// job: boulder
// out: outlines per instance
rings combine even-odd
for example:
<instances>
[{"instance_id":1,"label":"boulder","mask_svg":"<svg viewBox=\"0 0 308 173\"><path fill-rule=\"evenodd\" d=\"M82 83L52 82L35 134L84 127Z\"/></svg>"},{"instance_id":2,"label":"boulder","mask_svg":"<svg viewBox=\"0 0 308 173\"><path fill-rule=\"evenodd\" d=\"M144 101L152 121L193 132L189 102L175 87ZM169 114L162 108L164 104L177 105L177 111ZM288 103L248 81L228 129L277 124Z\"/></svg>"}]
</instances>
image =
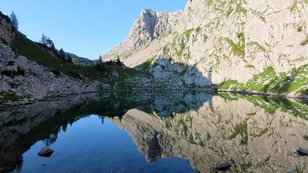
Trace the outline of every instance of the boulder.
<instances>
[{"instance_id":1,"label":"boulder","mask_svg":"<svg viewBox=\"0 0 308 173\"><path fill-rule=\"evenodd\" d=\"M47 147L42 148L38 153L38 156L43 157L50 157L53 153L54 152L51 148Z\"/></svg>"},{"instance_id":2,"label":"boulder","mask_svg":"<svg viewBox=\"0 0 308 173\"><path fill-rule=\"evenodd\" d=\"M297 153L301 156L308 156L308 150L301 148L300 147L297 151Z\"/></svg>"},{"instance_id":3,"label":"boulder","mask_svg":"<svg viewBox=\"0 0 308 173\"><path fill-rule=\"evenodd\" d=\"M227 162L220 162L222 163L217 163L215 167L216 169L220 171L224 171L228 170L231 166L231 164Z\"/></svg>"}]
</instances>

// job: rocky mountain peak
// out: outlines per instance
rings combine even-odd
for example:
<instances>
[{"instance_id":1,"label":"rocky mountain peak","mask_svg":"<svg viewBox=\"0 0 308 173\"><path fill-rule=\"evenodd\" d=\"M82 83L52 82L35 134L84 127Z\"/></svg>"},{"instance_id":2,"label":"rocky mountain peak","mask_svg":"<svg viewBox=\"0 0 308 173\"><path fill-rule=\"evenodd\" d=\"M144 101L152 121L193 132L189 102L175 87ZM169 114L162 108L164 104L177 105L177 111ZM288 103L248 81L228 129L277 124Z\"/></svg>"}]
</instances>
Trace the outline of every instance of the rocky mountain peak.
<instances>
[{"instance_id":1,"label":"rocky mountain peak","mask_svg":"<svg viewBox=\"0 0 308 173\"><path fill-rule=\"evenodd\" d=\"M176 19L180 12L171 13L163 12L156 12L147 8L142 10L140 15L136 21L134 22L132 27L125 41L112 50L110 52L103 56L105 60L117 58L119 56L122 60L129 55L125 54L128 52L133 52L139 49L148 45L152 41L157 38L163 33L169 31L176 21Z\"/></svg>"},{"instance_id":2,"label":"rocky mountain peak","mask_svg":"<svg viewBox=\"0 0 308 173\"><path fill-rule=\"evenodd\" d=\"M125 44L131 49L135 49L138 48L145 43L152 40L154 36L154 30L157 20L157 16L155 12L150 9L143 9L139 17L134 23L128 36L124 43Z\"/></svg>"}]
</instances>

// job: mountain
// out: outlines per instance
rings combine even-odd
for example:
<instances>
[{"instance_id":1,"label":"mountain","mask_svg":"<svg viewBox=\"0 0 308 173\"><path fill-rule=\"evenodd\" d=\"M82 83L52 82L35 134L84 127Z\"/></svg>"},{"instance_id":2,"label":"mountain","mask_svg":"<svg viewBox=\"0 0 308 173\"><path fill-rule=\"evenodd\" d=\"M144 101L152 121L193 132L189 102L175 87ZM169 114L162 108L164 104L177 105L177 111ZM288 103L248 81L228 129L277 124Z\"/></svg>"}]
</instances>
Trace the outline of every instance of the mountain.
<instances>
[{"instance_id":1,"label":"mountain","mask_svg":"<svg viewBox=\"0 0 308 173\"><path fill-rule=\"evenodd\" d=\"M96 64L96 62L92 60L82 57L80 57L72 53L66 53L66 57L69 57L67 56L71 57L74 64L82 66L92 66Z\"/></svg>"},{"instance_id":2,"label":"mountain","mask_svg":"<svg viewBox=\"0 0 308 173\"><path fill-rule=\"evenodd\" d=\"M153 107L152 111L143 111L139 109L129 109L122 118L115 117L111 120L121 128L127 131L141 153L143 153L147 160L154 163L160 159L175 158L186 158L196 172L219 172L215 170L215 164L228 159L233 164L228 172L284 172L295 168L301 172L307 172L307 161L293 153L297 146L305 145L307 142L304 137L307 132L307 116L303 115L308 111L302 113L303 117L293 114L291 109L285 111L278 107L285 104L279 101L277 102L270 99L266 100L258 96L245 96L242 98L234 97L233 99L227 94L232 100L226 101L226 99L218 96L212 96L204 94L184 94L180 97L176 97L156 98L151 105ZM199 105L197 109L182 111L184 107L194 106ZM305 104L298 104L302 106L302 110L307 110ZM167 111L172 111L168 116L164 116Z\"/></svg>"},{"instance_id":3,"label":"mountain","mask_svg":"<svg viewBox=\"0 0 308 173\"><path fill-rule=\"evenodd\" d=\"M308 90L308 25L307 18L308 4L307 0L288 0L283 3L274 0L264 1L240 0L241 1L225 0L214 1L210 0L189 0L183 10L171 13L155 12L148 9L143 10L140 16L134 23L130 32L125 41L103 56L105 61L119 58L129 67L147 66L147 71L154 79L167 73L173 73L164 77L165 81L170 81L180 74L182 77L174 82L182 85L202 87L213 84L222 84L225 90L248 90L260 92L287 93L292 96L306 94ZM185 64L181 70L176 71L164 68L165 64L157 70L157 58L160 62L162 58L169 61L165 63L178 64ZM264 81L256 80L258 76L264 77ZM191 70L196 71L201 74L196 76ZM266 76L269 70L271 75Z\"/></svg>"},{"instance_id":4,"label":"mountain","mask_svg":"<svg viewBox=\"0 0 308 173\"><path fill-rule=\"evenodd\" d=\"M13 27L11 23L10 18L0 12L0 97L0 108L5 107L31 103L51 98L93 92L97 92L101 86L108 87L108 85L104 85L116 74L125 70L121 63L104 63L97 64L93 61L83 58L71 53L62 53L62 56L56 48L49 47L43 44L32 41ZM65 57L71 57L68 59Z\"/></svg>"}]
</instances>

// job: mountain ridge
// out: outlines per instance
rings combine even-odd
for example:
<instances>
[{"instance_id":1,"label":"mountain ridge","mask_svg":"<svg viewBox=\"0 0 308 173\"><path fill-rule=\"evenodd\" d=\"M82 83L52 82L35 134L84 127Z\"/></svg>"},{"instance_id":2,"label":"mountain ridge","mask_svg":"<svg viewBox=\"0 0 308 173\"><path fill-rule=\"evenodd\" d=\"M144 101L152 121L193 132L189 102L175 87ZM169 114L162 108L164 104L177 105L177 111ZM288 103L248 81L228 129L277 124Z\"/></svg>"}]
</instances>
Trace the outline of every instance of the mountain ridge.
<instances>
[{"instance_id":1,"label":"mountain ridge","mask_svg":"<svg viewBox=\"0 0 308 173\"><path fill-rule=\"evenodd\" d=\"M129 45L133 45L138 38L143 38L143 35L138 35L128 43L127 39L119 46L113 49L108 53L104 55L105 60L120 58L128 67L135 67L151 60L153 62L160 57L165 57L175 63L182 63L195 66L206 77L211 74L213 84L217 84L231 80L236 80L241 83L246 83L255 75L260 73L272 66L277 73L283 73L291 71L294 68L298 68L308 63L308 46L307 42L308 30L307 14L308 10L308 2L304 0L288 0L282 4L277 1L260 1L256 2L251 0L231 1L192 0L188 2L183 10L177 12L173 19L175 22L172 27L167 29L157 37L134 49L130 49ZM141 15L134 24L128 38L132 36L133 29L138 28L142 30L147 27L138 24L148 22L137 22L143 19ZM168 21L164 21L162 25L168 25ZM171 16L174 13L166 13ZM308 77L307 73L304 77Z\"/></svg>"}]
</instances>

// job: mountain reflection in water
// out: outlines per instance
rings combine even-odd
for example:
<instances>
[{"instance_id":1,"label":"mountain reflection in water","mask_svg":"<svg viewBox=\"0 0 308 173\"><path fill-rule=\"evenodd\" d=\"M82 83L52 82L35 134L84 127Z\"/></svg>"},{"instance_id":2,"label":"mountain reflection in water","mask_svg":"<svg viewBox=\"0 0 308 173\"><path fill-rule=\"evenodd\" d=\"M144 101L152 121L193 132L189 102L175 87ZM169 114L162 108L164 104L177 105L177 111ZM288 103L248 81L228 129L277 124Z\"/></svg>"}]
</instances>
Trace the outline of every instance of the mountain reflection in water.
<instances>
[{"instance_id":1,"label":"mountain reflection in water","mask_svg":"<svg viewBox=\"0 0 308 173\"><path fill-rule=\"evenodd\" d=\"M36 147L41 140L47 146L55 146L63 140L59 135L66 136L68 128L74 128L73 124L80 122L86 117L97 114L98 118L94 121L100 121L100 126L110 126L109 130L100 133L114 135L117 140L123 139L122 143L125 147L127 140L124 134L128 134L148 163L140 162L146 166L140 168L139 163L127 162L121 162L122 167L140 172L169 172L180 171L183 165L182 171L189 171L184 161L174 160L169 158L180 158L188 160L193 170L197 172L215 172L215 164L222 161L229 161L232 165L229 172L285 172L289 170L296 172L308 172L308 158L296 155L296 151L299 147L308 148L308 105L299 101L276 98L263 98L259 96L242 96L225 94L213 95L203 92L170 92L165 93L161 92L143 93L139 92L133 93L115 93L104 94L104 97L96 95L88 95L71 97L63 99L48 101L0 112L0 172L6 172L14 170L18 172L26 172L24 164L33 161L26 158L27 154L37 152ZM87 141L91 146L91 154L95 157L102 147L99 139L106 137L93 132L97 141ZM90 135L82 132L91 130L91 123L78 129L80 141L70 141L74 143L89 145L81 141ZM93 172L102 172L94 165L101 165L101 156L97 156L97 158L89 161ZM121 148L121 154L134 150L133 147ZM116 126L126 131L118 133ZM121 144L114 143L114 150ZM71 156L72 162L79 158ZM116 172L125 172L118 167ZM125 154L125 158L136 154ZM86 171L87 167L77 169ZM116 167L120 166L115 164L108 167ZM63 145L69 145L65 141ZM63 164L58 167L65 167ZM169 170L165 165L169 165Z\"/></svg>"}]
</instances>

